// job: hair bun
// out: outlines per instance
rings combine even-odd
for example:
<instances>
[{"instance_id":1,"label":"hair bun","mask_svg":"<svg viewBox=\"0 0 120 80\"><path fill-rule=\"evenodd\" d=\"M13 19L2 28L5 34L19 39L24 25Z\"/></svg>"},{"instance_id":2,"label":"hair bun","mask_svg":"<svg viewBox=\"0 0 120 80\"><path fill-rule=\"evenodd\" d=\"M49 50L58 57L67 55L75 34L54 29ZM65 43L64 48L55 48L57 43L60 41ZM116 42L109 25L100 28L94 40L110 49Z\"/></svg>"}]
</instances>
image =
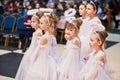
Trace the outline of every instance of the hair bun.
<instances>
[{"instance_id":1,"label":"hair bun","mask_svg":"<svg viewBox=\"0 0 120 80\"><path fill-rule=\"evenodd\" d=\"M102 42L104 42L108 36L108 33L105 31L96 31L96 32L99 36Z\"/></svg>"}]
</instances>

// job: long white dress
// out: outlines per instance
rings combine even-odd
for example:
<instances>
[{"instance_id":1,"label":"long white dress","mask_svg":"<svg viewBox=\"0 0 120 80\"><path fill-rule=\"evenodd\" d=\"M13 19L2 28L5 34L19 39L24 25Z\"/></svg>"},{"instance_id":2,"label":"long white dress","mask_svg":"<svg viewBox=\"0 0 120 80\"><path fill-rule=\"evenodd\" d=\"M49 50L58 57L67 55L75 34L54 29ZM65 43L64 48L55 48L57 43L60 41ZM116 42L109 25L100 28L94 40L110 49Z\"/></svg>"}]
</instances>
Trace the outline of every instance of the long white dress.
<instances>
[{"instance_id":1,"label":"long white dress","mask_svg":"<svg viewBox=\"0 0 120 80\"><path fill-rule=\"evenodd\" d=\"M15 80L23 80L26 74L26 72L27 72L30 65L30 61L29 60L33 53L38 44L37 41L41 38L36 36L35 35L39 33L40 34L42 35L42 30L38 29L33 33L33 34L30 46L26 52L25 52L20 64L19 68L15 77Z\"/></svg>"},{"instance_id":2,"label":"long white dress","mask_svg":"<svg viewBox=\"0 0 120 80\"><path fill-rule=\"evenodd\" d=\"M80 37L81 43L81 47L80 58L80 62L83 63L84 66L83 58L86 53L88 48L89 48L89 41L88 43L89 39L89 33L88 35L87 30L89 30L88 26L88 22L90 18L89 17L85 18L80 17L80 18L83 22L81 26L80 25L80 30L78 36Z\"/></svg>"},{"instance_id":3,"label":"long white dress","mask_svg":"<svg viewBox=\"0 0 120 80\"><path fill-rule=\"evenodd\" d=\"M79 80L112 80L112 79L108 70L107 62L105 53L102 51L100 51L96 52L95 50L89 55L89 59L82 69L79 74ZM104 59L104 63L96 59L99 57L103 57Z\"/></svg>"},{"instance_id":4,"label":"long white dress","mask_svg":"<svg viewBox=\"0 0 120 80\"><path fill-rule=\"evenodd\" d=\"M77 80L79 69L80 71L80 65L79 60L80 62L80 56L79 51L80 53L80 47L77 46L73 44L73 41L76 40L80 41L78 37L75 37L75 38L69 41L67 41L67 43L65 47L65 49L62 56L61 57L60 61L58 65L57 70L59 74L59 76L58 80Z\"/></svg>"},{"instance_id":5,"label":"long white dress","mask_svg":"<svg viewBox=\"0 0 120 80\"><path fill-rule=\"evenodd\" d=\"M80 55L81 53L80 59L83 63L84 61L84 59L83 59L89 48L89 41L91 33L97 30L101 30L99 31L104 30L105 30L105 28L102 24L98 17L95 17L92 19L88 17L89 18L83 19L83 22L81 26L80 27L80 31L79 36L81 40L81 50Z\"/></svg>"},{"instance_id":6,"label":"long white dress","mask_svg":"<svg viewBox=\"0 0 120 80\"><path fill-rule=\"evenodd\" d=\"M40 45L40 42L39 44L33 53L34 54L31 58L31 60L30 58L31 64L25 77L24 80L57 80L57 76L56 67L57 62L55 58L55 54L56 42L56 38L52 35L50 35L46 34L42 36L41 39L44 38L48 39L47 40L47 43L44 45Z\"/></svg>"}]
</instances>

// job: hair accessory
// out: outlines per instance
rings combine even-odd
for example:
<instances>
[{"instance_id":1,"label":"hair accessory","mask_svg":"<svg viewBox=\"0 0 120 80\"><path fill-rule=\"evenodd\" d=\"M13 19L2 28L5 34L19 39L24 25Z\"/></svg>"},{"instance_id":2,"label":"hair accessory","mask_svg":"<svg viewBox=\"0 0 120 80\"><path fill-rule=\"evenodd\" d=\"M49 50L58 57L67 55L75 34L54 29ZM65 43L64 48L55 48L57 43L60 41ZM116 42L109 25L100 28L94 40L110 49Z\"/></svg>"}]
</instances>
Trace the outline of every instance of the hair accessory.
<instances>
[{"instance_id":1,"label":"hair accessory","mask_svg":"<svg viewBox=\"0 0 120 80\"><path fill-rule=\"evenodd\" d=\"M71 21L70 24L71 24L77 29L79 28L73 23Z\"/></svg>"},{"instance_id":2,"label":"hair accessory","mask_svg":"<svg viewBox=\"0 0 120 80\"><path fill-rule=\"evenodd\" d=\"M28 10L27 15L34 15L40 10L38 9L30 9L32 10Z\"/></svg>"},{"instance_id":3,"label":"hair accessory","mask_svg":"<svg viewBox=\"0 0 120 80\"><path fill-rule=\"evenodd\" d=\"M92 1L90 1L91 5L92 3L95 8L96 11L97 9L95 3Z\"/></svg>"},{"instance_id":4,"label":"hair accessory","mask_svg":"<svg viewBox=\"0 0 120 80\"><path fill-rule=\"evenodd\" d=\"M87 1L86 0L82 0L83 5L84 4L87 4Z\"/></svg>"},{"instance_id":5,"label":"hair accessory","mask_svg":"<svg viewBox=\"0 0 120 80\"><path fill-rule=\"evenodd\" d=\"M39 20L39 17L36 15L32 15L35 17Z\"/></svg>"},{"instance_id":6,"label":"hair accessory","mask_svg":"<svg viewBox=\"0 0 120 80\"><path fill-rule=\"evenodd\" d=\"M94 32L98 39L101 41L99 34L95 31L96 32Z\"/></svg>"},{"instance_id":7,"label":"hair accessory","mask_svg":"<svg viewBox=\"0 0 120 80\"><path fill-rule=\"evenodd\" d=\"M65 11L64 15L67 22L68 20L68 22L74 19L75 19L76 10L72 8L68 9L67 11Z\"/></svg>"},{"instance_id":8,"label":"hair accessory","mask_svg":"<svg viewBox=\"0 0 120 80\"><path fill-rule=\"evenodd\" d=\"M38 10L44 12L44 15L50 15L50 13L54 12L53 9L49 8L41 8Z\"/></svg>"}]
</instances>

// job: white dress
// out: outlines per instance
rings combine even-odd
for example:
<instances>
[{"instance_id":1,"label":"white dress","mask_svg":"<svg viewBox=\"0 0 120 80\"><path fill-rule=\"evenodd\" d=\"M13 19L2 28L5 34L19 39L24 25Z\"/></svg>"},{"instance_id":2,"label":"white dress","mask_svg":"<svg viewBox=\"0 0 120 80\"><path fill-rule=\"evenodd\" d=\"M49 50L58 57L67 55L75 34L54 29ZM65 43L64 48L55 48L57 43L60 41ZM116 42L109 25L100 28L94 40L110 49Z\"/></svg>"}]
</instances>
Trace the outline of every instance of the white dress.
<instances>
[{"instance_id":1,"label":"white dress","mask_svg":"<svg viewBox=\"0 0 120 80\"><path fill-rule=\"evenodd\" d=\"M95 50L89 55L89 59L82 69L79 74L79 80L112 80L112 79L109 72L108 73L107 62L106 57L104 52L102 51L95 52ZM104 63L100 61L97 60L98 57L103 57L104 59Z\"/></svg>"},{"instance_id":2,"label":"white dress","mask_svg":"<svg viewBox=\"0 0 120 80\"><path fill-rule=\"evenodd\" d=\"M89 32L88 23L88 22L90 18L88 17L84 19L81 17L80 18L83 22L81 26L80 25L80 30L78 36L80 37L81 43L81 47L80 58L81 64L82 62L84 66L84 64L83 59L86 53L88 48L89 48L89 35L88 30Z\"/></svg>"},{"instance_id":3,"label":"white dress","mask_svg":"<svg viewBox=\"0 0 120 80\"><path fill-rule=\"evenodd\" d=\"M33 53L34 54L31 58L30 60L31 64L25 77L24 80L57 80L56 66L57 62L55 58L55 54L56 42L56 38L52 35L50 35L46 34L42 36L41 39L44 38L48 39L47 40L47 43L44 45L40 45L40 41L39 44Z\"/></svg>"},{"instance_id":4,"label":"white dress","mask_svg":"<svg viewBox=\"0 0 120 80\"><path fill-rule=\"evenodd\" d=\"M23 80L23 79L25 76L29 66L30 66L30 61L29 60L33 53L38 44L37 42L40 38L41 37L36 37L35 34L38 33L42 35L42 30L38 29L39 30L36 30L33 34L30 46L26 52L25 52L20 64L19 68L15 77L15 80Z\"/></svg>"},{"instance_id":5,"label":"white dress","mask_svg":"<svg viewBox=\"0 0 120 80\"><path fill-rule=\"evenodd\" d=\"M84 61L84 59L83 59L89 48L89 42L90 36L92 33L93 32L97 30L105 30L105 28L101 23L101 22L98 17L95 17L92 19L88 17L89 18L83 19L83 22L81 26L80 27L80 31L79 36L81 40L81 51L80 53L81 55L80 59L83 63Z\"/></svg>"},{"instance_id":6,"label":"white dress","mask_svg":"<svg viewBox=\"0 0 120 80\"><path fill-rule=\"evenodd\" d=\"M79 38L75 37L75 38L69 41L67 41L67 44L66 44L64 52L58 65L57 70L59 74L59 76L58 80L77 80L79 69L80 71L80 65L79 60L80 62L80 56L79 51L80 53L80 47L77 46L73 44L73 40L77 40L80 41Z\"/></svg>"}]
</instances>

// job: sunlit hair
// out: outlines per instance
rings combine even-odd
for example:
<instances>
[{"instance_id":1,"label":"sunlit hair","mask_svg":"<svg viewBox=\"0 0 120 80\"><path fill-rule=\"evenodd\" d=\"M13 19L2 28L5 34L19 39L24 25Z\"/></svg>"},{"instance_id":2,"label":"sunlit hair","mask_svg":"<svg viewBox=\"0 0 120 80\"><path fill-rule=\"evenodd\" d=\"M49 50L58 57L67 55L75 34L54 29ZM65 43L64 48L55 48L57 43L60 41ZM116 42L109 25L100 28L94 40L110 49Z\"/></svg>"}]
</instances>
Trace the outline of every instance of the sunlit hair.
<instances>
[{"instance_id":1,"label":"sunlit hair","mask_svg":"<svg viewBox=\"0 0 120 80\"><path fill-rule=\"evenodd\" d=\"M40 11L35 14L39 17L39 20L44 14L45 13Z\"/></svg>"},{"instance_id":2,"label":"sunlit hair","mask_svg":"<svg viewBox=\"0 0 120 80\"><path fill-rule=\"evenodd\" d=\"M70 22L67 22L66 24L66 28L75 28L76 30L80 30L79 29L82 23L82 20L79 18L75 19Z\"/></svg>"},{"instance_id":3,"label":"sunlit hair","mask_svg":"<svg viewBox=\"0 0 120 80\"><path fill-rule=\"evenodd\" d=\"M39 22L39 19L45 14L43 12L39 12L35 14L31 17L35 17Z\"/></svg>"},{"instance_id":4,"label":"sunlit hair","mask_svg":"<svg viewBox=\"0 0 120 80\"><path fill-rule=\"evenodd\" d=\"M105 31L96 31L92 33L95 34L97 37L100 42L101 40L101 46L105 43L106 37L107 39L108 33Z\"/></svg>"},{"instance_id":5,"label":"sunlit hair","mask_svg":"<svg viewBox=\"0 0 120 80\"><path fill-rule=\"evenodd\" d=\"M31 16L34 17L39 21L39 17L36 15Z\"/></svg>"},{"instance_id":6,"label":"sunlit hair","mask_svg":"<svg viewBox=\"0 0 120 80\"><path fill-rule=\"evenodd\" d=\"M53 13L49 14L51 15L46 15L42 16L43 19L43 16L46 22L49 26L49 31L50 33L55 35L56 31L55 33L56 29L57 26L58 20L57 16Z\"/></svg>"}]
</instances>

